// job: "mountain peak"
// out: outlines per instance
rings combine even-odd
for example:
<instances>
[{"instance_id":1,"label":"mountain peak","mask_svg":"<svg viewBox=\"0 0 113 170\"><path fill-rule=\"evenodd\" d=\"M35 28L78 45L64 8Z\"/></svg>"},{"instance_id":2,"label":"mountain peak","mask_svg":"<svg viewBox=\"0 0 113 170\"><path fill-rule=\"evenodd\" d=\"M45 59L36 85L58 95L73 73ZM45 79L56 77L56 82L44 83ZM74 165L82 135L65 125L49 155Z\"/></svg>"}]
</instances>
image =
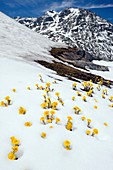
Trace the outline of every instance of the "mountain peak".
<instances>
[{"instance_id":1,"label":"mountain peak","mask_svg":"<svg viewBox=\"0 0 113 170\"><path fill-rule=\"evenodd\" d=\"M100 17L94 13L88 10L77 8L67 8L60 12L50 11L49 11L45 13L49 15L44 15L41 17L36 19L38 20L34 22L32 18L29 22L26 18L22 19L17 19L17 21L23 24L37 32L49 38L54 41L63 42L70 46L77 47L88 52L89 53L95 56L95 59L109 60L113 60L113 24L110 23Z\"/></svg>"}]
</instances>

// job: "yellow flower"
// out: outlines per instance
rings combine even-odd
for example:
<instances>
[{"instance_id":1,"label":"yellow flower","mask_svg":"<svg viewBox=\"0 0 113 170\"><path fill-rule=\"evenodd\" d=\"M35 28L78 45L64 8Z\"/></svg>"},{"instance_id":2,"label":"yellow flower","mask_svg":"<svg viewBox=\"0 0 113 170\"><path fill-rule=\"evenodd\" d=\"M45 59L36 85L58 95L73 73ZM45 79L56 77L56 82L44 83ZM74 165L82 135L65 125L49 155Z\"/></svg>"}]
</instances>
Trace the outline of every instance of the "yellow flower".
<instances>
[{"instance_id":1,"label":"yellow flower","mask_svg":"<svg viewBox=\"0 0 113 170\"><path fill-rule=\"evenodd\" d=\"M50 87L51 83L49 82L47 82L46 85L46 87Z\"/></svg>"},{"instance_id":2,"label":"yellow flower","mask_svg":"<svg viewBox=\"0 0 113 170\"><path fill-rule=\"evenodd\" d=\"M28 86L27 89L30 90L31 90L30 86Z\"/></svg>"},{"instance_id":3,"label":"yellow flower","mask_svg":"<svg viewBox=\"0 0 113 170\"><path fill-rule=\"evenodd\" d=\"M47 119L46 122L48 123L52 123L52 119Z\"/></svg>"},{"instance_id":4,"label":"yellow flower","mask_svg":"<svg viewBox=\"0 0 113 170\"><path fill-rule=\"evenodd\" d=\"M46 118L49 114L49 111L47 110L45 111L43 112L45 113L43 113Z\"/></svg>"},{"instance_id":5,"label":"yellow flower","mask_svg":"<svg viewBox=\"0 0 113 170\"><path fill-rule=\"evenodd\" d=\"M39 90L44 90L44 87L42 86L38 87L41 89Z\"/></svg>"},{"instance_id":6,"label":"yellow flower","mask_svg":"<svg viewBox=\"0 0 113 170\"><path fill-rule=\"evenodd\" d=\"M84 96L83 95L82 100L86 102L86 96Z\"/></svg>"},{"instance_id":7,"label":"yellow flower","mask_svg":"<svg viewBox=\"0 0 113 170\"><path fill-rule=\"evenodd\" d=\"M68 121L66 125L66 129L70 131L72 131L72 126L73 126L72 122Z\"/></svg>"},{"instance_id":8,"label":"yellow flower","mask_svg":"<svg viewBox=\"0 0 113 170\"><path fill-rule=\"evenodd\" d=\"M93 132L91 136L93 136L99 133L98 129L94 128L96 129L93 129Z\"/></svg>"},{"instance_id":9,"label":"yellow flower","mask_svg":"<svg viewBox=\"0 0 113 170\"><path fill-rule=\"evenodd\" d=\"M98 105L97 107L95 104L94 109L98 109Z\"/></svg>"},{"instance_id":10,"label":"yellow flower","mask_svg":"<svg viewBox=\"0 0 113 170\"><path fill-rule=\"evenodd\" d=\"M90 130L86 130L86 134L89 135L91 134L91 131Z\"/></svg>"},{"instance_id":11,"label":"yellow flower","mask_svg":"<svg viewBox=\"0 0 113 170\"><path fill-rule=\"evenodd\" d=\"M72 100L74 101L75 100L75 96L72 96Z\"/></svg>"},{"instance_id":12,"label":"yellow flower","mask_svg":"<svg viewBox=\"0 0 113 170\"><path fill-rule=\"evenodd\" d=\"M1 101L0 104L0 106L5 106L5 102L3 101Z\"/></svg>"},{"instance_id":13,"label":"yellow flower","mask_svg":"<svg viewBox=\"0 0 113 170\"><path fill-rule=\"evenodd\" d=\"M15 160L16 158L15 154L12 152L11 151L8 155L8 158L11 160Z\"/></svg>"},{"instance_id":14,"label":"yellow flower","mask_svg":"<svg viewBox=\"0 0 113 170\"><path fill-rule=\"evenodd\" d=\"M20 144L20 140L19 140L15 138L12 140L12 144L15 145L19 146L18 145Z\"/></svg>"},{"instance_id":15,"label":"yellow flower","mask_svg":"<svg viewBox=\"0 0 113 170\"><path fill-rule=\"evenodd\" d=\"M16 92L16 89L14 88L11 90L14 92Z\"/></svg>"},{"instance_id":16,"label":"yellow flower","mask_svg":"<svg viewBox=\"0 0 113 170\"><path fill-rule=\"evenodd\" d=\"M24 125L29 127L33 125L32 124L31 122L25 122Z\"/></svg>"},{"instance_id":17,"label":"yellow flower","mask_svg":"<svg viewBox=\"0 0 113 170\"><path fill-rule=\"evenodd\" d=\"M50 110L50 114L53 115L56 113L55 110Z\"/></svg>"},{"instance_id":18,"label":"yellow flower","mask_svg":"<svg viewBox=\"0 0 113 170\"><path fill-rule=\"evenodd\" d=\"M110 96L109 99L112 103L113 101L113 96Z\"/></svg>"},{"instance_id":19,"label":"yellow flower","mask_svg":"<svg viewBox=\"0 0 113 170\"><path fill-rule=\"evenodd\" d=\"M93 121L91 119L87 119L87 122L90 123Z\"/></svg>"},{"instance_id":20,"label":"yellow flower","mask_svg":"<svg viewBox=\"0 0 113 170\"><path fill-rule=\"evenodd\" d=\"M91 128L90 127L90 123L93 121L91 119L87 119L87 124L88 122L87 127Z\"/></svg>"},{"instance_id":21,"label":"yellow flower","mask_svg":"<svg viewBox=\"0 0 113 170\"><path fill-rule=\"evenodd\" d=\"M58 102L55 102L51 103L52 110L53 108L55 111L58 104Z\"/></svg>"},{"instance_id":22,"label":"yellow flower","mask_svg":"<svg viewBox=\"0 0 113 170\"><path fill-rule=\"evenodd\" d=\"M78 96L82 96L82 94L81 93L77 91L76 93Z\"/></svg>"},{"instance_id":23,"label":"yellow flower","mask_svg":"<svg viewBox=\"0 0 113 170\"><path fill-rule=\"evenodd\" d=\"M70 116L67 116L67 117L69 121L74 119Z\"/></svg>"},{"instance_id":24,"label":"yellow flower","mask_svg":"<svg viewBox=\"0 0 113 170\"><path fill-rule=\"evenodd\" d=\"M40 119L41 122L42 120L43 124L47 124L45 123L45 119L46 118L42 117Z\"/></svg>"},{"instance_id":25,"label":"yellow flower","mask_svg":"<svg viewBox=\"0 0 113 170\"><path fill-rule=\"evenodd\" d=\"M40 105L44 110L47 106L47 103L45 102Z\"/></svg>"},{"instance_id":26,"label":"yellow flower","mask_svg":"<svg viewBox=\"0 0 113 170\"><path fill-rule=\"evenodd\" d=\"M93 90L90 90L87 92L87 96L92 97Z\"/></svg>"},{"instance_id":27,"label":"yellow flower","mask_svg":"<svg viewBox=\"0 0 113 170\"><path fill-rule=\"evenodd\" d=\"M9 101L7 100L10 100L10 96L6 96L5 99L5 100Z\"/></svg>"},{"instance_id":28,"label":"yellow flower","mask_svg":"<svg viewBox=\"0 0 113 170\"><path fill-rule=\"evenodd\" d=\"M81 110L78 106L74 106L73 109L75 112L75 114L79 114L81 111Z\"/></svg>"},{"instance_id":29,"label":"yellow flower","mask_svg":"<svg viewBox=\"0 0 113 170\"><path fill-rule=\"evenodd\" d=\"M19 114L25 114L26 113L26 109L21 106L20 105L19 111L18 109Z\"/></svg>"},{"instance_id":30,"label":"yellow flower","mask_svg":"<svg viewBox=\"0 0 113 170\"><path fill-rule=\"evenodd\" d=\"M36 87L38 87L38 84L35 84Z\"/></svg>"},{"instance_id":31,"label":"yellow flower","mask_svg":"<svg viewBox=\"0 0 113 170\"><path fill-rule=\"evenodd\" d=\"M50 128L53 128L53 126L50 126Z\"/></svg>"},{"instance_id":32,"label":"yellow flower","mask_svg":"<svg viewBox=\"0 0 113 170\"><path fill-rule=\"evenodd\" d=\"M54 94L58 97L61 95L59 94L61 93L57 92Z\"/></svg>"},{"instance_id":33,"label":"yellow flower","mask_svg":"<svg viewBox=\"0 0 113 170\"><path fill-rule=\"evenodd\" d=\"M11 138L10 136L11 142L13 145L17 145L17 147L20 143L20 140L19 140L13 136Z\"/></svg>"},{"instance_id":34,"label":"yellow flower","mask_svg":"<svg viewBox=\"0 0 113 170\"><path fill-rule=\"evenodd\" d=\"M83 116L81 117L82 121L86 120L86 118L87 117Z\"/></svg>"},{"instance_id":35,"label":"yellow flower","mask_svg":"<svg viewBox=\"0 0 113 170\"><path fill-rule=\"evenodd\" d=\"M14 153L17 152L18 152L18 146L13 146L12 149Z\"/></svg>"},{"instance_id":36,"label":"yellow flower","mask_svg":"<svg viewBox=\"0 0 113 170\"><path fill-rule=\"evenodd\" d=\"M72 85L72 87L76 87L77 85L77 83L75 81Z\"/></svg>"},{"instance_id":37,"label":"yellow flower","mask_svg":"<svg viewBox=\"0 0 113 170\"><path fill-rule=\"evenodd\" d=\"M102 94L102 98L105 99L106 98L104 94Z\"/></svg>"},{"instance_id":38,"label":"yellow flower","mask_svg":"<svg viewBox=\"0 0 113 170\"><path fill-rule=\"evenodd\" d=\"M61 121L60 118L56 118L56 123L60 122Z\"/></svg>"},{"instance_id":39,"label":"yellow flower","mask_svg":"<svg viewBox=\"0 0 113 170\"><path fill-rule=\"evenodd\" d=\"M69 140L65 140L63 143L63 147L64 146L66 150L70 150L71 148L70 144L71 146L71 142Z\"/></svg>"},{"instance_id":40,"label":"yellow flower","mask_svg":"<svg viewBox=\"0 0 113 170\"><path fill-rule=\"evenodd\" d=\"M44 132L42 132L41 135L42 138L46 138L46 133Z\"/></svg>"},{"instance_id":41,"label":"yellow flower","mask_svg":"<svg viewBox=\"0 0 113 170\"><path fill-rule=\"evenodd\" d=\"M108 123L104 122L104 125L107 126L108 126Z\"/></svg>"},{"instance_id":42,"label":"yellow flower","mask_svg":"<svg viewBox=\"0 0 113 170\"><path fill-rule=\"evenodd\" d=\"M10 96L6 96L5 99L7 102L9 106L11 101Z\"/></svg>"}]
</instances>

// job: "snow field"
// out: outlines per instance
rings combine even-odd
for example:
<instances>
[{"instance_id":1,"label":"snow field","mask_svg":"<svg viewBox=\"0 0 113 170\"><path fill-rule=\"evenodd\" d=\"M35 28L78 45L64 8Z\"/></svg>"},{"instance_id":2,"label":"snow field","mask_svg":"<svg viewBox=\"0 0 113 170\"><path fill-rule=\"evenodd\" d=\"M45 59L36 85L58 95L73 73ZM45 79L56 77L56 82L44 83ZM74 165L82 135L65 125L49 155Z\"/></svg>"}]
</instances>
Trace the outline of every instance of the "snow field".
<instances>
[{"instance_id":1,"label":"snow field","mask_svg":"<svg viewBox=\"0 0 113 170\"><path fill-rule=\"evenodd\" d=\"M83 88L82 83L77 83L77 90L73 90L72 87L73 82L59 76L47 69L45 69L37 65L38 67L33 66L25 63L21 61L16 61L9 59L5 59L1 58L0 67L0 73L2 73L0 85L0 101L6 101L3 99L7 96L10 96L12 104L7 107L0 106L0 113L1 117L0 122L1 145L0 150L0 168L3 170L21 170L25 169L30 170L36 170L38 169L43 170L47 169L48 170L63 170L69 170L67 169L76 170L74 169L81 170L83 169L88 170L96 169L113 170L112 154L113 156L113 139L112 135L113 129L113 108L108 106L113 103L109 101L109 97L113 95L113 90L107 88L108 94L104 100L101 95L103 91L107 87L102 86L100 91L97 90L96 86L98 85L94 84L94 92L93 97L87 96L85 91L82 91L81 88ZM60 118L61 122L60 121L57 125L54 120L50 123L43 124L40 120L46 110L52 110L48 108L44 109L40 106L44 99L43 94L47 94L44 90L36 89L35 83L45 88L47 82L51 83L50 87L53 91L49 92L49 96L52 102L58 102L58 105L56 108L54 118ZM8 159L8 155L11 151L12 144L10 138L11 136L15 136L20 142L19 151L14 154L18 157L18 160L12 160ZM67 116L71 116L73 120L72 121L72 131L67 130L66 127L68 120ZM98 129L99 133L93 137L90 135L86 135L86 130L90 130L92 134L94 128ZM68 139L71 143L71 150L66 150L63 145L63 142ZM64 103L63 107L61 103L59 103L55 94L58 91ZM77 106L82 110L77 116L74 112L73 107ZM26 114L19 114L18 110L20 106L26 109ZM87 128L87 120L88 118L92 120L90 124L91 128ZM24 126L25 122L30 122L33 124L30 126ZM46 138L42 138L41 135L42 131L46 133ZM86 96L86 98L87 102L82 101L82 96ZM44 82L41 82L39 75L40 73ZM52 83L55 79L50 77L56 77L56 83ZM82 121L81 117L85 116L86 120ZM83 95L78 97L77 91ZM72 100L72 96L75 96L75 101ZM99 107L96 110L94 107L95 105ZM109 125L107 126L104 125L105 121ZM15 88L16 92L11 91ZM102 163L106 160L106 164ZM50 128L51 125L54 128ZM61 80L60 82L57 78ZM30 87L30 90L27 88Z\"/></svg>"}]
</instances>

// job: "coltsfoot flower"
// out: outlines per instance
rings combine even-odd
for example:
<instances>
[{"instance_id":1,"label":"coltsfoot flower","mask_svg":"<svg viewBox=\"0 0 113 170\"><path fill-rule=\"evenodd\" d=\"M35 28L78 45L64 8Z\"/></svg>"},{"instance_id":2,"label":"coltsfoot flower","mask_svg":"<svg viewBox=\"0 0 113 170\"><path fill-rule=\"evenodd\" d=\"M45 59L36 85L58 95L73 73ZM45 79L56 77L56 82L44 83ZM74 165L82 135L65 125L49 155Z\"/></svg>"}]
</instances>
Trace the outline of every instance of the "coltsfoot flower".
<instances>
[{"instance_id":1,"label":"coltsfoot flower","mask_svg":"<svg viewBox=\"0 0 113 170\"><path fill-rule=\"evenodd\" d=\"M16 155L12 152L11 151L8 155L8 158L11 160L16 160Z\"/></svg>"},{"instance_id":2,"label":"coltsfoot flower","mask_svg":"<svg viewBox=\"0 0 113 170\"><path fill-rule=\"evenodd\" d=\"M89 135L91 134L91 131L90 130L86 130L86 134Z\"/></svg>"},{"instance_id":3,"label":"coltsfoot flower","mask_svg":"<svg viewBox=\"0 0 113 170\"><path fill-rule=\"evenodd\" d=\"M91 136L97 135L99 133L98 129L94 128Z\"/></svg>"},{"instance_id":4,"label":"coltsfoot flower","mask_svg":"<svg viewBox=\"0 0 113 170\"><path fill-rule=\"evenodd\" d=\"M91 128L90 125L90 123L93 121L91 119L87 119L87 124L88 122L87 127Z\"/></svg>"},{"instance_id":5,"label":"coltsfoot flower","mask_svg":"<svg viewBox=\"0 0 113 170\"><path fill-rule=\"evenodd\" d=\"M12 149L14 153L18 152L19 148L18 146L13 146Z\"/></svg>"},{"instance_id":6,"label":"coltsfoot flower","mask_svg":"<svg viewBox=\"0 0 113 170\"><path fill-rule=\"evenodd\" d=\"M46 124L45 121L45 117L41 117L40 120L44 125Z\"/></svg>"},{"instance_id":7,"label":"coltsfoot flower","mask_svg":"<svg viewBox=\"0 0 113 170\"><path fill-rule=\"evenodd\" d=\"M12 92L16 92L16 89L14 88L13 87Z\"/></svg>"},{"instance_id":8,"label":"coltsfoot flower","mask_svg":"<svg viewBox=\"0 0 113 170\"><path fill-rule=\"evenodd\" d=\"M44 132L42 132L41 135L42 138L46 138L46 133Z\"/></svg>"},{"instance_id":9,"label":"coltsfoot flower","mask_svg":"<svg viewBox=\"0 0 113 170\"><path fill-rule=\"evenodd\" d=\"M20 106L19 111L18 109L19 114L26 114L26 109L24 107Z\"/></svg>"},{"instance_id":10,"label":"coltsfoot flower","mask_svg":"<svg viewBox=\"0 0 113 170\"><path fill-rule=\"evenodd\" d=\"M10 137L12 145L17 146L21 145L20 144L20 139L19 141L16 137L12 136L13 137Z\"/></svg>"},{"instance_id":11,"label":"coltsfoot flower","mask_svg":"<svg viewBox=\"0 0 113 170\"><path fill-rule=\"evenodd\" d=\"M98 109L98 105L97 107L95 104L94 109Z\"/></svg>"},{"instance_id":12,"label":"coltsfoot flower","mask_svg":"<svg viewBox=\"0 0 113 170\"><path fill-rule=\"evenodd\" d=\"M29 87L28 85L27 90L31 90L30 85Z\"/></svg>"},{"instance_id":13,"label":"coltsfoot flower","mask_svg":"<svg viewBox=\"0 0 113 170\"><path fill-rule=\"evenodd\" d=\"M5 99L7 102L9 106L11 103L11 101L10 96L6 96Z\"/></svg>"},{"instance_id":14,"label":"coltsfoot flower","mask_svg":"<svg viewBox=\"0 0 113 170\"><path fill-rule=\"evenodd\" d=\"M104 126L108 126L108 123L104 122Z\"/></svg>"},{"instance_id":15,"label":"coltsfoot flower","mask_svg":"<svg viewBox=\"0 0 113 170\"><path fill-rule=\"evenodd\" d=\"M69 140L65 140L63 143L64 148L67 150L71 150L71 142Z\"/></svg>"},{"instance_id":16,"label":"coltsfoot flower","mask_svg":"<svg viewBox=\"0 0 113 170\"><path fill-rule=\"evenodd\" d=\"M60 122L61 122L60 118L57 117L56 120L56 124Z\"/></svg>"},{"instance_id":17,"label":"coltsfoot flower","mask_svg":"<svg viewBox=\"0 0 113 170\"><path fill-rule=\"evenodd\" d=\"M83 116L81 118L82 121L86 120L86 118L87 117Z\"/></svg>"},{"instance_id":18,"label":"coltsfoot flower","mask_svg":"<svg viewBox=\"0 0 113 170\"><path fill-rule=\"evenodd\" d=\"M32 123L30 122L25 122L24 125L28 127L32 126Z\"/></svg>"},{"instance_id":19,"label":"coltsfoot flower","mask_svg":"<svg viewBox=\"0 0 113 170\"><path fill-rule=\"evenodd\" d=\"M72 96L72 100L75 101L75 96Z\"/></svg>"}]
</instances>

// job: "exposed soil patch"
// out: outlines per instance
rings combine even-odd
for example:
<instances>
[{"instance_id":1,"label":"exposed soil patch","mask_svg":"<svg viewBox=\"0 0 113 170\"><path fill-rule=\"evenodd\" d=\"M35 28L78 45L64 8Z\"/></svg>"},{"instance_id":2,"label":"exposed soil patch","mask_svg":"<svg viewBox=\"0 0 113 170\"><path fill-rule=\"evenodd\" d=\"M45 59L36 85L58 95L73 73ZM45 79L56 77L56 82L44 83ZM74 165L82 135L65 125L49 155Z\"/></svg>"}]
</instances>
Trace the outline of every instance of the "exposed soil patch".
<instances>
[{"instance_id":1,"label":"exposed soil patch","mask_svg":"<svg viewBox=\"0 0 113 170\"><path fill-rule=\"evenodd\" d=\"M45 61L40 60L40 61L35 60L35 62L36 62L46 67L47 68L48 68L57 72L57 74L65 77L68 77L68 79L76 81L79 81L74 78L86 81L92 80L93 83L97 83L99 80L103 80L103 84L107 86L108 87L110 87L108 83L108 80L105 79L100 76L99 76L89 73L79 70L70 66L68 66L64 64L59 62L53 61L53 63L49 63ZM110 81L109 79L110 84L112 84L113 86L113 81Z\"/></svg>"}]
</instances>

